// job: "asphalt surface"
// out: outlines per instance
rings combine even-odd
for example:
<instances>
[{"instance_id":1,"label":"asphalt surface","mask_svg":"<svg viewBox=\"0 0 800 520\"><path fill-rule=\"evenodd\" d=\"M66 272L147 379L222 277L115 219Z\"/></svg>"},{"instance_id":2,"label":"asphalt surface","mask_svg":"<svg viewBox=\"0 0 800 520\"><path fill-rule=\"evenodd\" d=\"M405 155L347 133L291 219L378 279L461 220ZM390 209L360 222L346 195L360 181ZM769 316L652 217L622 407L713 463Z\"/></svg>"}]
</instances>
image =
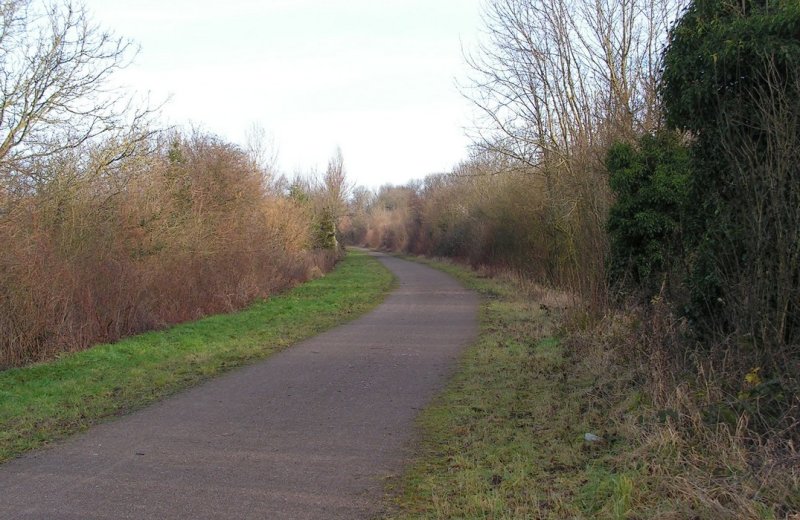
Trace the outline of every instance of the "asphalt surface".
<instances>
[{"instance_id":1,"label":"asphalt surface","mask_svg":"<svg viewBox=\"0 0 800 520\"><path fill-rule=\"evenodd\" d=\"M301 343L262 362L228 374L128 416L101 425L57 445L0 465L0 519L211 519L347 519L372 518L380 514L385 478L399 474L413 449L415 416L443 386L463 348L476 336L477 297L448 276L425 266L389 257L378 258L397 275L400 285L379 308L362 318Z\"/></svg>"}]
</instances>

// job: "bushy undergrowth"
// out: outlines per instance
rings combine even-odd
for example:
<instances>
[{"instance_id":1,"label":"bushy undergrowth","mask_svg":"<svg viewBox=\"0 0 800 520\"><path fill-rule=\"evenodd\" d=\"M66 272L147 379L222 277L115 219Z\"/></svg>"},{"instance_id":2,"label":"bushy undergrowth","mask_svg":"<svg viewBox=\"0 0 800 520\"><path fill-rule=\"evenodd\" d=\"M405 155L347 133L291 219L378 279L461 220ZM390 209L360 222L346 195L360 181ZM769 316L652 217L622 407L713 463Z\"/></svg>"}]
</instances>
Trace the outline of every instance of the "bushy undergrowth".
<instances>
[{"instance_id":1,"label":"bushy undergrowth","mask_svg":"<svg viewBox=\"0 0 800 520\"><path fill-rule=\"evenodd\" d=\"M331 162L322 183L316 183L306 199L291 198L282 179L277 179L263 131L255 124L243 148L202 132L159 131L158 110L121 86L114 76L133 61L136 45L98 25L85 5L77 1L9 0L0 2L0 69L0 318L0 369L37 361L130 334L241 307L329 270L340 251L334 238L339 208L347 193L341 152ZM321 230L334 240L318 241Z\"/></svg>"},{"instance_id":2,"label":"bushy undergrowth","mask_svg":"<svg viewBox=\"0 0 800 520\"><path fill-rule=\"evenodd\" d=\"M28 363L146 330L235 309L331 269L335 254L310 250L311 217L306 206L270 188L261 171L240 148L208 135L198 134L162 136L148 153L122 159L112 167L78 157L88 149L73 155L63 155L40 166L37 185L25 193L0 193L0 338L0 368Z\"/></svg>"}]
</instances>

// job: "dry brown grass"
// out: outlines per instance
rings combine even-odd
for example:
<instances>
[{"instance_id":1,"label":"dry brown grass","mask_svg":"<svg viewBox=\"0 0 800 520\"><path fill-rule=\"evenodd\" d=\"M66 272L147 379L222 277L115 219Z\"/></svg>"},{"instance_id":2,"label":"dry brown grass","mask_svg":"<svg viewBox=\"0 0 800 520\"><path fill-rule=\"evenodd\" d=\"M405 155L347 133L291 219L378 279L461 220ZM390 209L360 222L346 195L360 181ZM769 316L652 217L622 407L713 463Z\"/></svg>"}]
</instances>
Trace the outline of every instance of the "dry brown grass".
<instances>
[{"instance_id":1,"label":"dry brown grass","mask_svg":"<svg viewBox=\"0 0 800 520\"><path fill-rule=\"evenodd\" d=\"M593 368L598 375L592 400L608 426L626 440L627 447L614 458L614 465L626 470L633 480L633 492L629 517L638 518L756 519L791 518L800 512L800 459L795 442L796 432L774 430L755 432L749 412L725 408L730 391L723 386L733 376L708 368L715 365L705 358L676 355L687 350L686 324L672 316L661 301L655 300L647 313L641 310L611 313L599 322L588 323L574 317L566 325L571 337L570 345L577 361Z\"/></svg>"}]
</instances>

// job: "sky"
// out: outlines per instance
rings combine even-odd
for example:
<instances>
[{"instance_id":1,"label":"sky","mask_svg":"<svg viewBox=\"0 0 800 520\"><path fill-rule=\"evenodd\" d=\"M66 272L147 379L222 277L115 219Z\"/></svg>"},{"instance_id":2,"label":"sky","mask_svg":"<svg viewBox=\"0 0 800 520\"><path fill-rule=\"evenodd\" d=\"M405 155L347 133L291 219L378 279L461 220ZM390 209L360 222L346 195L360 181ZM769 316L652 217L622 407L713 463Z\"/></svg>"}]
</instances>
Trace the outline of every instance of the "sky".
<instances>
[{"instance_id":1,"label":"sky","mask_svg":"<svg viewBox=\"0 0 800 520\"><path fill-rule=\"evenodd\" d=\"M467 156L468 140L464 132L472 120L472 108L456 87L467 75L462 49L473 49L480 30L480 0L226 0L85 0L85 4L99 25L131 40L141 47L133 65L120 74L119 81L156 102L167 100L161 115L165 124L184 126L194 125L236 143L245 144L247 129L256 123L274 139L280 170L288 175L322 169L340 146L350 181L373 188L386 183L398 184L433 173L447 171Z\"/></svg>"}]
</instances>

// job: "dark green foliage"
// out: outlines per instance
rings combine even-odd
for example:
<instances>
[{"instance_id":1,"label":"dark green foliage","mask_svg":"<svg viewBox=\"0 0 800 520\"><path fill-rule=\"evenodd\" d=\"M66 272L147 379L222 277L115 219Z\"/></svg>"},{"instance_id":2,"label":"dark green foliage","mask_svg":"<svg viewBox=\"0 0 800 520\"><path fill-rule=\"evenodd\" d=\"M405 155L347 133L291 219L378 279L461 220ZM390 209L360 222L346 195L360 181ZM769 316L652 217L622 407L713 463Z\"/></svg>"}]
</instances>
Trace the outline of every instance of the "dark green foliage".
<instances>
[{"instance_id":1,"label":"dark green foliage","mask_svg":"<svg viewBox=\"0 0 800 520\"><path fill-rule=\"evenodd\" d=\"M650 296L659 291L669 273L682 258L682 223L690 176L690 161L688 151L674 132L663 131L654 136L644 135L635 146L627 143L617 143L607 152L606 165L610 174L610 185L617 198L610 211L608 226L611 243L610 275L613 281L632 285Z\"/></svg>"},{"instance_id":2,"label":"dark green foliage","mask_svg":"<svg viewBox=\"0 0 800 520\"><path fill-rule=\"evenodd\" d=\"M693 138L692 153L693 174L690 185L685 230L693 261L689 286L692 292L690 312L699 328L707 332L747 334L755 344L771 348L800 341L797 313L800 290L797 268L800 252L799 222L800 190L800 108L800 3L794 0L745 0L737 3L724 0L695 0L672 31L665 56L661 94L669 126L689 132Z\"/></svg>"},{"instance_id":3,"label":"dark green foliage","mask_svg":"<svg viewBox=\"0 0 800 520\"><path fill-rule=\"evenodd\" d=\"M290 186L288 195L292 199L297 201L301 203L308 203L311 197L310 196L307 189L303 185L299 183L294 183Z\"/></svg>"},{"instance_id":4,"label":"dark green foliage","mask_svg":"<svg viewBox=\"0 0 800 520\"><path fill-rule=\"evenodd\" d=\"M297 182L290 186L288 195L292 199L307 207L312 216L310 229L311 233L311 246L316 249L330 250L340 253L344 251L340 249L340 241L338 236L337 223L337 218L333 209L324 205L319 202L319 194L314 194L307 185Z\"/></svg>"},{"instance_id":5,"label":"dark green foliage","mask_svg":"<svg viewBox=\"0 0 800 520\"><path fill-rule=\"evenodd\" d=\"M800 4L794 0L745 0L738 2L723 0L695 0L672 31L664 60L664 69L661 93L668 122L671 126L696 132L705 145L709 145L716 137L721 112L725 110L755 110L749 100L749 93L763 82L763 66L767 58L774 58L778 67L784 71L784 79L797 73L797 65L800 61Z\"/></svg>"},{"instance_id":6,"label":"dark green foliage","mask_svg":"<svg viewBox=\"0 0 800 520\"><path fill-rule=\"evenodd\" d=\"M332 213L327 210L323 210L314 219L312 231L312 243L314 247L319 249L338 250L338 242L336 234L336 220Z\"/></svg>"}]
</instances>

